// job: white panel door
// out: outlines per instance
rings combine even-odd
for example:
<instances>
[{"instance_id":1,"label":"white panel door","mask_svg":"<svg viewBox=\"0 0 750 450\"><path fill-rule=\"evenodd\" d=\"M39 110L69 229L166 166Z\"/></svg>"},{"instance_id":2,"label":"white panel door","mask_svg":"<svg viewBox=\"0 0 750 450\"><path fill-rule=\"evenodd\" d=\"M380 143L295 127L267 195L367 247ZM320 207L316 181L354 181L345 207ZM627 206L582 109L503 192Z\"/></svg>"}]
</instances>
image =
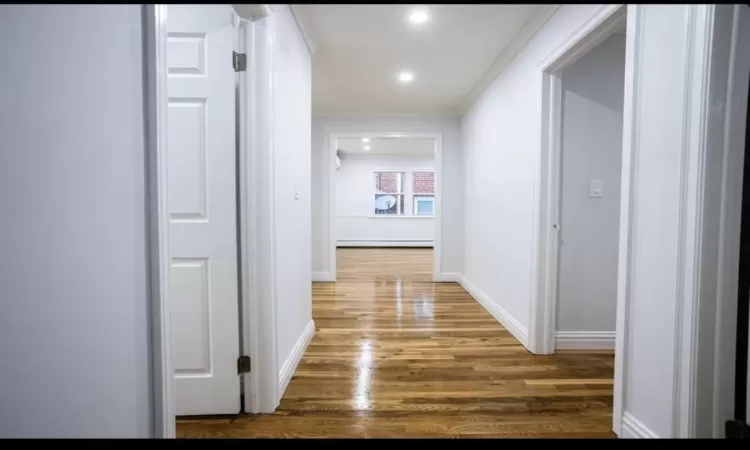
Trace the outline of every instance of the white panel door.
<instances>
[{"instance_id":1,"label":"white panel door","mask_svg":"<svg viewBox=\"0 0 750 450\"><path fill-rule=\"evenodd\" d=\"M235 103L235 75L232 65L234 34L232 8L228 5L169 5L167 12L168 46L168 177L169 181L172 325L177 415L232 414L240 411L240 379L237 373L239 350L236 208Z\"/></svg>"}]
</instances>

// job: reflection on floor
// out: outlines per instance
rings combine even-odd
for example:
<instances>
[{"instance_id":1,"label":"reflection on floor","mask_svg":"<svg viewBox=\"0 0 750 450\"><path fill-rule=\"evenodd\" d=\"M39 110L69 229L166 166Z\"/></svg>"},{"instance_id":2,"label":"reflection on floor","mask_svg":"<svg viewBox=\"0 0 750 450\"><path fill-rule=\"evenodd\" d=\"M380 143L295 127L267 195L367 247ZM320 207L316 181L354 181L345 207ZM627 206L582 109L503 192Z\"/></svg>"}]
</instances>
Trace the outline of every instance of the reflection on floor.
<instances>
[{"instance_id":1,"label":"reflection on floor","mask_svg":"<svg viewBox=\"0 0 750 450\"><path fill-rule=\"evenodd\" d=\"M222 420L200 420L178 423L178 437L615 437L611 431L613 357L611 352L564 352L549 356L532 356L456 283L431 283L432 249L339 249L338 254L338 283L315 283L313 289L313 314L317 331L275 414Z\"/></svg>"}]
</instances>

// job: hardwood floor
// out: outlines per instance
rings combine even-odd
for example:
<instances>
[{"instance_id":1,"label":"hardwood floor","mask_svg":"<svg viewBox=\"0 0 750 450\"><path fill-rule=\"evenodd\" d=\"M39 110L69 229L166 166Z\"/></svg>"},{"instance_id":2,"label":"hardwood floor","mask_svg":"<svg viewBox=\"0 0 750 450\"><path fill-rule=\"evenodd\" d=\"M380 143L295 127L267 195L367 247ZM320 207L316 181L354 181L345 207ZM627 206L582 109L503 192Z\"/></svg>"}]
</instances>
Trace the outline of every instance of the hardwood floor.
<instances>
[{"instance_id":1,"label":"hardwood floor","mask_svg":"<svg viewBox=\"0 0 750 450\"><path fill-rule=\"evenodd\" d=\"M233 419L179 421L178 437L612 437L613 352L562 352L548 356L531 355L456 283L431 283L432 249L340 249L338 253L338 282L313 284L313 315L317 330L275 414L267 415L244 415Z\"/></svg>"}]
</instances>

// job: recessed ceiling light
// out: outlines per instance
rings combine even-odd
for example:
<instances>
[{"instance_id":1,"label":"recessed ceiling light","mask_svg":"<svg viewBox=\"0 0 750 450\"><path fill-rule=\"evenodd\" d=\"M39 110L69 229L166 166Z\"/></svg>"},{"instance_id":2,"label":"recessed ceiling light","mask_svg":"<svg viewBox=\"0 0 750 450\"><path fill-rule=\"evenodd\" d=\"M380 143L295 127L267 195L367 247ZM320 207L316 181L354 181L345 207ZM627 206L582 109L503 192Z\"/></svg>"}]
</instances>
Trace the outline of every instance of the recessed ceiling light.
<instances>
[{"instance_id":1,"label":"recessed ceiling light","mask_svg":"<svg viewBox=\"0 0 750 450\"><path fill-rule=\"evenodd\" d=\"M408 16L409 21L414 24L420 25L429 21L430 17L426 9L419 9L411 12Z\"/></svg>"},{"instance_id":2,"label":"recessed ceiling light","mask_svg":"<svg viewBox=\"0 0 750 450\"><path fill-rule=\"evenodd\" d=\"M367 151L371 150L370 149L370 146L364 146L364 150Z\"/></svg>"},{"instance_id":3,"label":"recessed ceiling light","mask_svg":"<svg viewBox=\"0 0 750 450\"><path fill-rule=\"evenodd\" d=\"M398 80L403 83L408 83L412 81L413 81L414 77L413 73L409 71L403 71L398 74Z\"/></svg>"},{"instance_id":4,"label":"recessed ceiling light","mask_svg":"<svg viewBox=\"0 0 750 450\"><path fill-rule=\"evenodd\" d=\"M367 143L369 142L369 138L365 138L367 137L363 138L362 137L362 141L363 143Z\"/></svg>"}]
</instances>

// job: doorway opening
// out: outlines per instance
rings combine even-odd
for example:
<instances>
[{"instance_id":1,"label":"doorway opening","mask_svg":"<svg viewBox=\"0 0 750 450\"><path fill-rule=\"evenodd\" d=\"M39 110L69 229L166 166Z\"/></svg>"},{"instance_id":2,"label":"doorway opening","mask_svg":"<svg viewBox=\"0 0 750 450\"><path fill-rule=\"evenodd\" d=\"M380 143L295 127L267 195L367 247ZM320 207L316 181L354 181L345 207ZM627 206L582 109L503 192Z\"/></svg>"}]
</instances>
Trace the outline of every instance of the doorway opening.
<instances>
[{"instance_id":1,"label":"doorway opening","mask_svg":"<svg viewBox=\"0 0 750 450\"><path fill-rule=\"evenodd\" d=\"M542 63L542 143L537 240L537 271L530 308L529 350L537 354L552 354L557 350L615 352L618 324L618 285L621 197L625 194L623 184L623 115L625 98L627 21L626 6L613 4ZM620 417L614 417L614 429L619 434ZM614 380L614 364L611 368Z\"/></svg>"},{"instance_id":2,"label":"doorway opening","mask_svg":"<svg viewBox=\"0 0 750 450\"><path fill-rule=\"evenodd\" d=\"M441 265L441 209L442 133L400 133L360 132L356 133L331 133L330 141L329 232L329 266L331 271L325 278L313 281L337 281L338 254L347 255L346 249L359 248L365 249L414 248L414 253L430 261L429 281L440 281ZM390 266L393 270L397 270L397 260Z\"/></svg>"},{"instance_id":3,"label":"doorway opening","mask_svg":"<svg viewBox=\"0 0 750 450\"><path fill-rule=\"evenodd\" d=\"M590 51L560 71L560 138L557 191L557 222L558 248L554 343L554 349L605 349L614 350L617 296L619 225L625 67L625 22L621 27Z\"/></svg>"}]
</instances>

